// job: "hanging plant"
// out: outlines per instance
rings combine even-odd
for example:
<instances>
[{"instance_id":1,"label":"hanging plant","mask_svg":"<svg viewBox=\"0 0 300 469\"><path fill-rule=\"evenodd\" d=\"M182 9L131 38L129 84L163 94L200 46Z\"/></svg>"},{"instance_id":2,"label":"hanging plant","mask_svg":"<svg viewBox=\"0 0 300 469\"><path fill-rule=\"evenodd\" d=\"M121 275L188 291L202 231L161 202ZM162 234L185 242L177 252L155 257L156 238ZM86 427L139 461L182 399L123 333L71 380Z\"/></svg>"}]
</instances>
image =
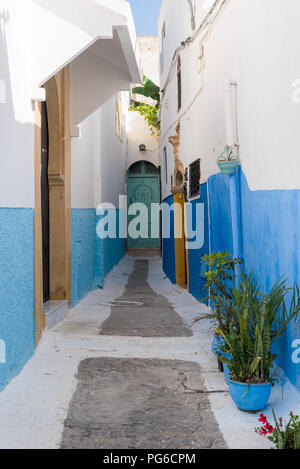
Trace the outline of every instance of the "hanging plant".
<instances>
[{"instance_id":1,"label":"hanging plant","mask_svg":"<svg viewBox=\"0 0 300 469\"><path fill-rule=\"evenodd\" d=\"M132 92L146 98L151 98L154 103L150 104L135 100L131 100L131 104L128 110L139 112L141 116L145 119L150 129L151 135L160 135L160 123L159 119L160 99L160 89L157 85L144 75L142 85L137 87L133 88Z\"/></svg>"},{"instance_id":2,"label":"hanging plant","mask_svg":"<svg viewBox=\"0 0 300 469\"><path fill-rule=\"evenodd\" d=\"M223 175L231 175L235 173L236 168L240 163L240 161L237 153L237 149L235 145L229 146L227 145L222 153L217 160L217 163Z\"/></svg>"}]
</instances>

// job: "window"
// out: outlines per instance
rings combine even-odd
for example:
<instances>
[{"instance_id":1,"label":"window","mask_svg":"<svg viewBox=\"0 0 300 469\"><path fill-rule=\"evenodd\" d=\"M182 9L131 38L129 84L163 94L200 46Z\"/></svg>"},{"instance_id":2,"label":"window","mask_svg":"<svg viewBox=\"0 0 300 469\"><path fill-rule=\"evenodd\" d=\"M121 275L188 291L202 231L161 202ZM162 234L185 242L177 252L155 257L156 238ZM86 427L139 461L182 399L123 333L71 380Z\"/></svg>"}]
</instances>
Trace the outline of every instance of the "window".
<instances>
[{"instance_id":1,"label":"window","mask_svg":"<svg viewBox=\"0 0 300 469\"><path fill-rule=\"evenodd\" d=\"M178 108L178 112L181 108L182 102L182 88L181 69L181 58L182 57L178 56L177 63L177 96Z\"/></svg>"},{"instance_id":2,"label":"window","mask_svg":"<svg viewBox=\"0 0 300 469\"><path fill-rule=\"evenodd\" d=\"M157 174L158 172L157 168L151 163L147 162L144 162L144 170L145 174Z\"/></svg>"},{"instance_id":3,"label":"window","mask_svg":"<svg viewBox=\"0 0 300 469\"><path fill-rule=\"evenodd\" d=\"M131 166L129 170L129 173L134 174L141 174L142 172L142 162L140 161L136 163Z\"/></svg>"},{"instance_id":4,"label":"window","mask_svg":"<svg viewBox=\"0 0 300 469\"><path fill-rule=\"evenodd\" d=\"M168 168L167 153L167 149L165 146L163 150L164 161L164 165L165 181L167 185L168 182Z\"/></svg>"},{"instance_id":5,"label":"window","mask_svg":"<svg viewBox=\"0 0 300 469\"><path fill-rule=\"evenodd\" d=\"M201 176L200 159L198 159L189 166L189 197L192 198L200 195L200 184Z\"/></svg>"},{"instance_id":6,"label":"window","mask_svg":"<svg viewBox=\"0 0 300 469\"><path fill-rule=\"evenodd\" d=\"M140 161L135 163L129 168L128 173L131 174L141 174L139 175L146 174L158 174L158 170L155 165L149 162L145 161Z\"/></svg>"}]
</instances>

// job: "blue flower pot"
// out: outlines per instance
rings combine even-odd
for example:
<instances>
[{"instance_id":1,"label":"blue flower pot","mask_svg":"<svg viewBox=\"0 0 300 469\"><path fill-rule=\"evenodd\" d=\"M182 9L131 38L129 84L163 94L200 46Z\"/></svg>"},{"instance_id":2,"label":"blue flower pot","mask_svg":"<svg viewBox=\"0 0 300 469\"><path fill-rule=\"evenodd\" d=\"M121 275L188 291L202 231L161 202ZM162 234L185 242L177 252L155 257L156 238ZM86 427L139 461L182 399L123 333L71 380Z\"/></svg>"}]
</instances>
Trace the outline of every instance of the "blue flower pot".
<instances>
[{"instance_id":1,"label":"blue flower pot","mask_svg":"<svg viewBox=\"0 0 300 469\"><path fill-rule=\"evenodd\" d=\"M229 386L230 379L230 375L231 377L230 371L227 364L223 363L224 373L226 382ZM227 353L222 351L220 351L220 355L228 359L229 360L231 360L231 353Z\"/></svg>"},{"instance_id":2,"label":"blue flower pot","mask_svg":"<svg viewBox=\"0 0 300 469\"><path fill-rule=\"evenodd\" d=\"M240 163L240 161L239 160L235 160L233 161L219 161L217 162L222 174L227 175L233 175L235 172L237 167Z\"/></svg>"},{"instance_id":3,"label":"blue flower pot","mask_svg":"<svg viewBox=\"0 0 300 469\"><path fill-rule=\"evenodd\" d=\"M244 411L253 412L259 411L263 410L266 406L270 397L272 385L271 383L261 384L251 384L248 388L248 383L241 383L230 380L229 383L229 388L230 394L234 402L238 408Z\"/></svg>"}]
</instances>

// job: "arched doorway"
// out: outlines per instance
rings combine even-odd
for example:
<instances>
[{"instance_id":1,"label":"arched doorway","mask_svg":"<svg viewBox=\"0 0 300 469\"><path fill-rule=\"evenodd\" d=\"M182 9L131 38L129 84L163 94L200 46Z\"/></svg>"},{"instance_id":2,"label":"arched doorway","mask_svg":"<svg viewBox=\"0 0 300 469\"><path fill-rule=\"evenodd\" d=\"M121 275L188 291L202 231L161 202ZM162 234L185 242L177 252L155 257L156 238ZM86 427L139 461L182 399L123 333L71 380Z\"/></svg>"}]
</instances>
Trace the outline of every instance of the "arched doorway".
<instances>
[{"instance_id":1,"label":"arched doorway","mask_svg":"<svg viewBox=\"0 0 300 469\"><path fill-rule=\"evenodd\" d=\"M144 161L138 161L131 166L128 171L128 186L127 190L128 200L128 232L127 249L160 249L160 219L159 206L160 202L159 175L158 169L151 163ZM144 204L147 210L147 214L137 226L137 231L143 234L138 237L133 236L130 228L131 224L141 213L131 214L131 209L134 204Z\"/></svg>"}]
</instances>

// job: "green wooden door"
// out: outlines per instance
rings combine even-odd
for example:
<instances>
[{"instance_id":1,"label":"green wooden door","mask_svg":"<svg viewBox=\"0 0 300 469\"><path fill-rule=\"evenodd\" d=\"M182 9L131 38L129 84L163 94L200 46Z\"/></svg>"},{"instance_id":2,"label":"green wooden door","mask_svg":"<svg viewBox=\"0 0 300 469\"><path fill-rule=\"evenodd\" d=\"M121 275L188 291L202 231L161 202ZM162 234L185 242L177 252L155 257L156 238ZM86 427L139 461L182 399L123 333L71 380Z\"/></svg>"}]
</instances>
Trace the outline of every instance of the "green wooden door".
<instances>
[{"instance_id":1,"label":"green wooden door","mask_svg":"<svg viewBox=\"0 0 300 469\"><path fill-rule=\"evenodd\" d=\"M132 220L139 216L140 211L135 215L130 215L129 212L130 207L135 203L143 203L147 210L147 217L144 217L142 223L137 225L137 231L148 234L146 238L141 236L134 238L130 236L130 230L128 230L128 249L149 249L160 248L160 239L159 235L160 231L160 218L158 210L152 211L152 204L160 204L159 189L159 177L157 169L154 165L146 162L138 162L129 169L128 176L128 228Z\"/></svg>"}]
</instances>

